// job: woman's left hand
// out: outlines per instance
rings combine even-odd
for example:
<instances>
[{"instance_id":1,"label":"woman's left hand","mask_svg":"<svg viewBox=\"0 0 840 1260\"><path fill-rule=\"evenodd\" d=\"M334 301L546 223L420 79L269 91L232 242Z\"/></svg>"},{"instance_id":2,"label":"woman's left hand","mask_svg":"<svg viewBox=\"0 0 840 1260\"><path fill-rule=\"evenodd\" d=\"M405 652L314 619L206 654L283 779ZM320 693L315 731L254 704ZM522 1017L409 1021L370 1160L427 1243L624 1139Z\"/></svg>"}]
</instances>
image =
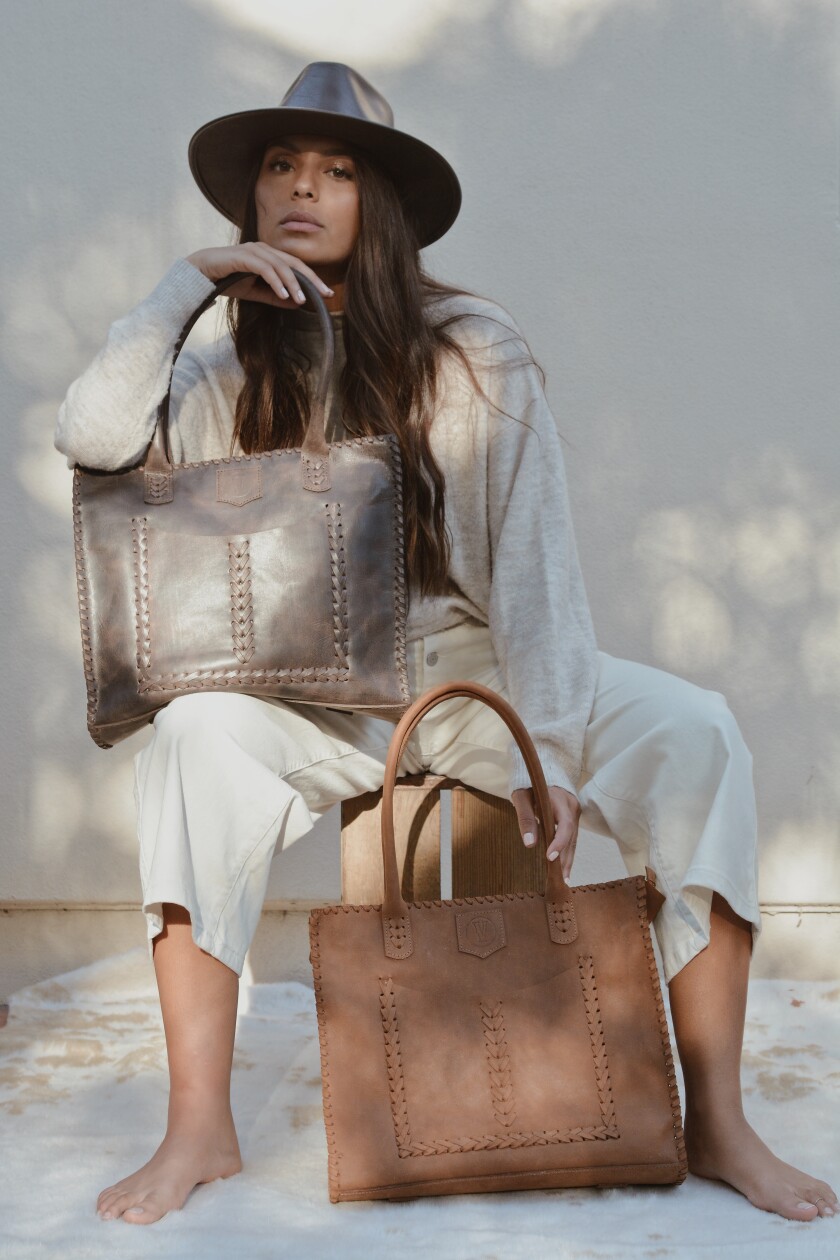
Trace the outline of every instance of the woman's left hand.
<instances>
[{"instance_id":1,"label":"woman's left hand","mask_svg":"<svg viewBox=\"0 0 840 1260\"><path fill-rule=\"evenodd\" d=\"M549 860L561 860L564 879L569 879L577 841L579 820L581 808L576 796L564 789L550 784L548 790L554 812L553 827L545 828L549 834L553 833L546 851ZM517 814L523 841L527 844L526 835L534 838L530 843L535 843L537 832L533 792L530 787L513 791L511 799Z\"/></svg>"}]
</instances>

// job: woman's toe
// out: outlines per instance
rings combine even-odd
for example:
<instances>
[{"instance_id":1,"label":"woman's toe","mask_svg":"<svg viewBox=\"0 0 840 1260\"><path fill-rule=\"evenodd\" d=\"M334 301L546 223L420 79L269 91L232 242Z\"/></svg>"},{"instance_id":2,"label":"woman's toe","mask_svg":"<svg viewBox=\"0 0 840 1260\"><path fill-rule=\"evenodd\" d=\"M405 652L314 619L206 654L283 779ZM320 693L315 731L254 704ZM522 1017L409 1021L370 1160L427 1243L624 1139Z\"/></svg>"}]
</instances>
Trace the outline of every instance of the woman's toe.
<instances>
[{"instance_id":1,"label":"woman's toe","mask_svg":"<svg viewBox=\"0 0 840 1260\"><path fill-rule=\"evenodd\" d=\"M836 1197L830 1186L822 1182L816 1182L806 1187L801 1187L801 1199L815 1205L820 1216L831 1216L835 1214L836 1208Z\"/></svg>"},{"instance_id":2,"label":"woman's toe","mask_svg":"<svg viewBox=\"0 0 840 1260\"><path fill-rule=\"evenodd\" d=\"M158 1208L153 1204L147 1203L145 1204L132 1204L123 1211L123 1218L132 1223L148 1224L158 1220L164 1215L164 1211Z\"/></svg>"}]
</instances>

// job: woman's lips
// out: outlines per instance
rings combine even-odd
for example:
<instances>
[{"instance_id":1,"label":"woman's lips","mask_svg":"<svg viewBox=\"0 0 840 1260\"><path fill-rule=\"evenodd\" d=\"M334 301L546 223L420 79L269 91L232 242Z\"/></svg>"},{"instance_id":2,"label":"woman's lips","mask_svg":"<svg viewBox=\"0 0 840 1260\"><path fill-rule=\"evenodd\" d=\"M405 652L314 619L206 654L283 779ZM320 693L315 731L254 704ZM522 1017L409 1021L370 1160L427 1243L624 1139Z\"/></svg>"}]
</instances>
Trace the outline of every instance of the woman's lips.
<instances>
[{"instance_id":1,"label":"woman's lips","mask_svg":"<svg viewBox=\"0 0 840 1260\"><path fill-rule=\"evenodd\" d=\"M308 232L313 232L321 229L319 225L307 221L297 220L290 220L280 224L280 227L285 230Z\"/></svg>"}]
</instances>

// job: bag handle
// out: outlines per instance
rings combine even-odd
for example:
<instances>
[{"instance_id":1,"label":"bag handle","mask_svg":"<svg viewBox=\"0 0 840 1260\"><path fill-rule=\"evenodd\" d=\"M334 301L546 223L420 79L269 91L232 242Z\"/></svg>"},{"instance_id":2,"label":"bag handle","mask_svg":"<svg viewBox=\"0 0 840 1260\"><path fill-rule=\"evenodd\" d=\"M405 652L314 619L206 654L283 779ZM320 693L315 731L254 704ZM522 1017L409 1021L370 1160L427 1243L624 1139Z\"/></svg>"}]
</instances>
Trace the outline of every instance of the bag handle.
<instances>
[{"instance_id":1,"label":"bag handle","mask_svg":"<svg viewBox=\"0 0 840 1260\"><path fill-rule=\"evenodd\" d=\"M294 269L293 273L316 308L325 343L325 349L306 434L301 449L302 481L305 489L319 491L330 488L329 461L329 447L326 441L326 400L334 364L335 344L332 320L324 302L313 281L307 276ZM217 282L213 291L195 310L185 324L175 345L166 393L158 407L156 427L143 464L146 504L172 502L173 492L171 452L169 441L169 408L172 379L177 358L190 331L198 319L228 287L246 278L254 279L254 272L239 272L230 274Z\"/></svg>"},{"instance_id":2,"label":"bag handle","mask_svg":"<svg viewBox=\"0 0 840 1260\"><path fill-rule=\"evenodd\" d=\"M402 897L396 855L394 832L393 797L398 769L409 737L422 718L435 706L446 699L462 696L482 700L502 717L515 739L526 763L537 804L540 828L547 847L552 837L553 809L544 774L531 737L515 710L501 695L482 684L472 681L455 681L438 685L420 696L406 711L394 731L386 759L382 799L381 828L384 875L384 899L381 910L385 953L390 958L407 958L413 951L410 911ZM563 876L560 859L547 863L546 906L549 933L552 940L559 944L568 944L577 937L577 927L571 891Z\"/></svg>"}]
</instances>

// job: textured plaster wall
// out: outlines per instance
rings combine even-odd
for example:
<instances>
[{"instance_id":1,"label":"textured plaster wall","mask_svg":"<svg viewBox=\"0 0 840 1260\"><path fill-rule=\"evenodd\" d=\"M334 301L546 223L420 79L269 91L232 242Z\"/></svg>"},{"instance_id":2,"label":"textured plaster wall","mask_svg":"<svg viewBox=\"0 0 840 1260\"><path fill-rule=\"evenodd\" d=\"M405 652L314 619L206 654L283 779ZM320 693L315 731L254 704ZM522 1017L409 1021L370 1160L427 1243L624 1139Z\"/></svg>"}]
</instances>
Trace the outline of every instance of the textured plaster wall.
<instances>
[{"instance_id":1,"label":"textured plaster wall","mask_svg":"<svg viewBox=\"0 0 840 1260\"><path fill-rule=\"evenodd\" d=\"M230 241L230 226L202 199L187 168L187 141L198 125L222 113L274 104L310 59L347 60L370 77L394 105L397 125L442 148L462 178L465 204L455 228L426 254L434 273L495 297L516 315L547 373L547 391L563 436L580 553L601 648L672 671L726 694L754 754L761 830L762 900L771 905L831 908L840 903L840 507L837 103L838 5L827 0L465 0L462 4L179 0L43 0L25 6L4 0L3 17L0 337L3 485L0 514L4 598L0 615L6 676L0 725L4 786L0 905L128 903L139 900L131 762L150 730L106 753L87 736L72 544L71 475L52 443L56 411L69 383L97 352L111 323L145 295L177 256ZM268 898L327 898L339 892L336 812L275 861ZM577 875L622 874L613 845L594 836L582 848ZM192 336L212 337L220 325L214 310Z\"/></svg>"}]
</instances>

